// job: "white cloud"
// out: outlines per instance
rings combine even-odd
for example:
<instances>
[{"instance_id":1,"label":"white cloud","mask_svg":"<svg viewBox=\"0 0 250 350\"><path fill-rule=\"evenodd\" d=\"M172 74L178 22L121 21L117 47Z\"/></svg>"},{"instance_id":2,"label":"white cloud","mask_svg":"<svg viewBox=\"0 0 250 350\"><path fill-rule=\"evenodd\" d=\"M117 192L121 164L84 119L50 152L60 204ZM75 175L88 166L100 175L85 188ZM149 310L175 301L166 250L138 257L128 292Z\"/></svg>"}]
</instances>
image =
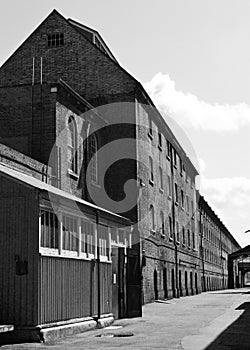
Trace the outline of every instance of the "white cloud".
<instances>
[{"instance_id":1,"label":"white cloud","mask_svg":"<svg viewBox=\"0 0 250 350\"><path fill-rule=\"evenodd\" d=\"M220 132L221 131L234 131L246 126L250 126L250 106L245 103L241 103L234 105L224 104L226 105L214 104L210 104L200 100L198 97L190 93L185 93L176 89L175 83L168 74L157 73L150 82L145 83L144 87L160 110L171 117L182 126L190 125L197 129L207 130Z\"/></svg>"},{"instance_id":2,"label":"white cloud","mask_svg":"<svg viewBox=\"0 0 250 350\"><path fill-rule=\"evenodd\" d=\"M245 229L250 229L250 179L245 177L221 178L207 178L203 175L201 175L201 186L200 191L217 215L223 222L225 225L234 236L243 246L249 244L250 240L249 235L244 234Z\"/></svg>"}]
</instances>

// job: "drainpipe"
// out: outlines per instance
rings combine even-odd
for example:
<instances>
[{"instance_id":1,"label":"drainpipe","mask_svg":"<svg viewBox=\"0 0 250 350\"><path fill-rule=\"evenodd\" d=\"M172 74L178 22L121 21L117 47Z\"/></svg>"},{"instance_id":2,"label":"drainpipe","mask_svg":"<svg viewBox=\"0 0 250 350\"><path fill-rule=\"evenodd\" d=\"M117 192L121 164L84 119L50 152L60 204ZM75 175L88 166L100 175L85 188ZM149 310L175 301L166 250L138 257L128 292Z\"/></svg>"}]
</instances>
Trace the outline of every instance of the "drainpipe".
<instances>
[{"instance_id":1,"label":"drainpipe","mask_svg":"<svg viewBox=\"0 0 250 350\"><path fill-rule=\"evenodd\" d=\"M172 179L171 183L172 191L172 207L173 225L173 236L174 240L175 256L175 274L176 284L175 282L176 288L176 297L179 298L180 296L179 287L178 268L178 249L176 240L175 219L175 201L174 182L174 178L173 159L173 149L171 146L171 160L170 158L171 164L171 171Z\"/></svg>"},{"instance_id":2,"label":"drainpipe","mask_svg":"<svg viewBox=\"0 0 250 350\"><path fill-rule=\"evenodd\" d=\"M100 262L99 237L99 212L100 211L96 210L96 231L97 249L97 255L96 259L97 267L97 304L98 310L97 319L100 320L101 314L100 294Z\"/></svg>"}]
</instances>

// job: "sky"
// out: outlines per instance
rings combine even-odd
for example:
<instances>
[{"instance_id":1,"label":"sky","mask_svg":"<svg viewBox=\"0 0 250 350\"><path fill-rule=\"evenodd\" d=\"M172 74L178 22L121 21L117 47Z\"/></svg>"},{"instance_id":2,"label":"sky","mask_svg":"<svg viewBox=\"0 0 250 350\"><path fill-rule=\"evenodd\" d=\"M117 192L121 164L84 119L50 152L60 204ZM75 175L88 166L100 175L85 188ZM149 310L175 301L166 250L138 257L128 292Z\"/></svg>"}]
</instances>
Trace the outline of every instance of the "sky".
<instances>
[{"instance_id":1,"label":"sky","mask_svg":"<svg viewBox=\"0 0 250 350\"><path fill-rule=\"evenodd\" d=\"M177 122L192 144L200 165L200 190L217 214L242 246L250 244L250 235L243 232L250 228L250 99L250 0L129 0L125 1L117 0L68 1L46 0L41 1L33 0L16 1L10 0L1 3L0 40L1 45L0 56L0 66L7 58L54 8L67 18L72 18L99 31L120 64L141 82L159 109Z\"/></svg>"}]
</instances>

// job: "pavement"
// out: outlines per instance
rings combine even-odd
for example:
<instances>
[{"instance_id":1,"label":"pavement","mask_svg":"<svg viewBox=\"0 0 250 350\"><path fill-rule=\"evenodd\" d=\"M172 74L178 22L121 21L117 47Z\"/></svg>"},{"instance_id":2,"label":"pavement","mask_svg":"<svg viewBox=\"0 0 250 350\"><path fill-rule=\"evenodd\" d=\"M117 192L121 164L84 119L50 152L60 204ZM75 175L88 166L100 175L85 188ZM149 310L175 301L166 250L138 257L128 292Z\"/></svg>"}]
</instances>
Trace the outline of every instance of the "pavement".
<instances>
[{"instance_id":1,"label":"pavement","mask_svg":"<svg viewBox=\"0 0 250 350\"><path fill-rule=\"evenodd\" d=\"M147 304L143 308L143 318L138 318L117 320L111 327L90 331L62 339L51 345L38 344L21 344L0 346L1 350L10 349L14 350L21 349L59 350L102 349L111 350L115 349L128 350L135 350L139 349L148 350L160 349L171 350L250 350L250 288L239 289L208 292L197 295Z\"/></svg>"}]
</instances>

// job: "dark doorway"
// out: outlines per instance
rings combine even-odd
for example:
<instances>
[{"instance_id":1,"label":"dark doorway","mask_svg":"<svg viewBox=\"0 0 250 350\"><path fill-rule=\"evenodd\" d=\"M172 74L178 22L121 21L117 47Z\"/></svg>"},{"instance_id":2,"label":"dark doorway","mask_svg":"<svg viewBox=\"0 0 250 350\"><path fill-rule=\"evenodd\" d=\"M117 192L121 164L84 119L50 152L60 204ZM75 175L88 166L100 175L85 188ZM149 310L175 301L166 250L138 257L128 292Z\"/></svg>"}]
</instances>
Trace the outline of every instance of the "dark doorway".
<instances>
[{"instance_id":1,"label":"dark doorway","mask_svg":"<svg viewBox=\"0 0 250 350\"><path fill-rule=\"evenodd\" d=\"M113 247L112 250L112 312L116 319L126 317L126 274L125 253L124 248Z\"/></svg>"},{"instance_id":2,"label":"dark doorway","mask_svg":"<svg viewBox=\"0 0 250 350\"><path fill-rule=\"evenodd\" d=\"M163 269L163 282L164 294L164 298L166 298L167 300L168 296L167 281L167 270L165 266Z\"/></svg>"},{"instance_id":3,"label":"dark doorway","mask_svg":"<svg viewBox=\"0 0 250 350\"><path fill-rule=\"evenodd\" d=\"M190 294L188 292L188 278L187 271L185 271L185 283L186 295Z\"/></svg>"},{"instance_id":4,"label":"dark doorway","mask_svg":"<svg viewBox=\"0 0 250 350\"><path fill-rule=\"evenodd\" d=\"M180 269L179 272L179 286L180 296L183 296L182 287L182 275Z\"/></svg>"},{"instance_id":5,"label":"dark doorway","mask_svg":"<svg viewBox=\"0 0 250 350\"><path fill-rule=\"evenodd\" d=\"M193 295L194 294L193 291L193 276L191 271L190 273L190 284L191 294Z\"/></svg>"},{"instance_id":6,"label":"dark doorway","mask_svg":"<svg viewBox=\"0 0 250 350\"><path fill-rule=\"evenodd\" d=\"M175 287L175 276L174 269L172 269L171 272L172 288L173 298L177 297L176 296Z\"/></svg>"},{"instance_id":7,"label":"dark doorway","mask_svg":"<svg viewBox=\"0 0 250 350\"><path fill-rule=\"evenodd\" d=\"M158 280L157 275L157 271L155 268L154 273L154 286L155 300L158 300Z\"/></svg>"},{"instance_id":8,"label":"dark doorway","mask_svg":"<svg viewBox=\"0 0 250 350\"><path fill-rule=\"evenodd\" d=\"M197 273L195 273L195 293L198 294L198 282Z\"/></svg>"}]
</instances>

